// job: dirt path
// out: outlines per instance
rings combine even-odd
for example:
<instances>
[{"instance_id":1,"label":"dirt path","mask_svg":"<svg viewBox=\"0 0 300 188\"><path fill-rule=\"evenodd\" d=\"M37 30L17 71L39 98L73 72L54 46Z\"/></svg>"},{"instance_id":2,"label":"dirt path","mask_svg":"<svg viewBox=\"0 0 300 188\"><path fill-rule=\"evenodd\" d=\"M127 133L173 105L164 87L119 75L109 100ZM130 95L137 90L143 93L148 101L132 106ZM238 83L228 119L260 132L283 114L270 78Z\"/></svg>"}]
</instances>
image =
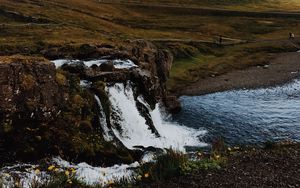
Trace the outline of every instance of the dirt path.
<instances>
[{"instance_id":1,"label":"dirt path","mask_svg":"<svg viewBox=\"0 0 300 188\"><path fill-rule=\"evenodd\" d=\"M178 96L185 95L199 95L229 90L238 89L245 89L274 86L275 85L280 85L292 81L292 80L300 77L300 53L296 52L292 52L290 53L283 53L277 54L275 58L270 61L267 65L263 66L252 67L245 70L239 70L233 71L229 73L215 77L211 77L204 79L202 79L192 85L177 89L176 93Z\"/></svg>"}]
</instances>

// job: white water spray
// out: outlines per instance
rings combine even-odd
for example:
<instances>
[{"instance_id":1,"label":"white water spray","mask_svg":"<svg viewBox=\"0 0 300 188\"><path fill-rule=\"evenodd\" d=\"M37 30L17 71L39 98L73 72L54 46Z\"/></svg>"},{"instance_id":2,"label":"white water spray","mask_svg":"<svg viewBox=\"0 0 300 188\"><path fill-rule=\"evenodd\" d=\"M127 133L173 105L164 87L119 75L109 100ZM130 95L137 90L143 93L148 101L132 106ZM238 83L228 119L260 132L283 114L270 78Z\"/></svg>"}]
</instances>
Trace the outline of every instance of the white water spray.
<instances>
[{"instance_id":1,"label":"white water spray","mask_svg":"<svg viewBox=\"0 0 300 188\"><path fill-rule=\"evenodd\" d=\"M95 99L97 103L99 108L99 112L100 114L99 119L100 125L103 131L103 136L106 142L107 141L112 141L113 139L114 138L110 135L110 131L107 125L106 119L106 115L105 114L100 100L98 96L95 95Z\"/></svg>"},{"instance_id":2,"label":"white water spray","mask_svg":"<svg viewBox=\"0 0 300 188\"><path fill-rule=\"evenodd\" d=\"M113 126L113 130L118 139L122 141L125 146L131 149L135 146L142 146L147 147L152 146L160 148L169 148L171 147L183 151L185 146L205 146L205 143L200 142L199 137L206 133L205 131L193 129L178 125L177 124L165 121L161 112L158 105L156 106L155 110L149 112L153 121L155 127L158 131L160 138L153 134L146 123L146 121L139 112L134 99L132 88L129 84L125 88L123 84L118 83L113 86L108 88L109 96L113 110L117 113L120 118L119 122L118 122L121 126L121 131L114 127ZM149 106L140 96L139 99L143 105L144 103L149 109Z\"/></svg>"}]
</instances>

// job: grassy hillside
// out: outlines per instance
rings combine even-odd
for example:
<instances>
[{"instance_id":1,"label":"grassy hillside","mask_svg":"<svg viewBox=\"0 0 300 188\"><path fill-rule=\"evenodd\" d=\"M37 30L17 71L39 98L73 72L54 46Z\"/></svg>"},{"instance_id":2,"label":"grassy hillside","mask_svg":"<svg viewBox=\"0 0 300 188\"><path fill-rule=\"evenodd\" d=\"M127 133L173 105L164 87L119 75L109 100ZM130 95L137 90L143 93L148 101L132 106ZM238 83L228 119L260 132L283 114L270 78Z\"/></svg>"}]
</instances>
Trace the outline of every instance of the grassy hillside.
<instances>
[{"instance_id":1,"label":"grassy hillside","mask_svg":"<svg viewBox=\"0 0 300 188\"><path fill-rule=\"evenodd\" d=\"M1 44L18 44L39 42L62 43L98 43L99 41L144 38L148 39L165 38L188 39L197 40L201 39L206 40L212 40L215 36L220 34L236 38L244 38L249 39L279 36L285 36L289 30L297 30L299 27L298 19L270 18L265 19L261 18L220 16L216 16L196 14L188 14L192 11L188 8L179 10L174 8L167 8L152 7L153 4L163 4L170 3L174 5L191 5L199 7L206 6L216 7L241 6L245 7L250 6L264 8L266 1L250 0L239 1L235 0L208 0L197 1L195 0L178 1L160 0L153 0L147 1L148 6L138 6L115 3L119 1L106 1L100 2L96 0L69 0L65 1L61 0L46 0L42 1L30 0L15 1L7 0L2 0L0 6L0 40ZM45 19L39 22L33 20L25 19L29 17ZM299 2L295 1L293 8L297 7ZM140 1L128 1L121 2L138 2ZM179 14L175 11L179 11L184 14ZM114 2L108 4L102 2ZM282 8L291 6L279 6ZM279 2L288 2L283 0Z\"/></svg>"},{"instance_id":2,"label":"grassy hillside","mask_svg":"<svg viewBox=\"0 0 300 188\"><path fill-rule=\"evenodd\" d=\"M229 71L234 68L243 68L254 64L258 58L257 64L264 60L260 57L268 57L270 52L245 51L244 48L249 48L247 44L239 46L218 46L219 35L223 35L223 44L237 44L247 41L262 41L286 39L289 32L294 32L296 36L300 35L300 13L292 14L300 10L300 0L294 0L160 0L151 0L145 1L137 0L44 0L1 0L0 7L0 54L23 52L26 51L33 52L37 49L41 49L49 45L76 45L86 43L94 44L109 43L119 46L126 39L144 39L153 41L160 47L170 49L175 54L176 60L171 75L170 85L171 89L182 81L190 83L211 74ZM275 48L286 50L295 50L294 44L287 48L282 47L282 43L275 43ZM253 45L258 48L265 48L270 45L268 41ZM248 59L237 65L230 65L235 62L240 62L241 57Z\"/></svg>"}]
</instances>

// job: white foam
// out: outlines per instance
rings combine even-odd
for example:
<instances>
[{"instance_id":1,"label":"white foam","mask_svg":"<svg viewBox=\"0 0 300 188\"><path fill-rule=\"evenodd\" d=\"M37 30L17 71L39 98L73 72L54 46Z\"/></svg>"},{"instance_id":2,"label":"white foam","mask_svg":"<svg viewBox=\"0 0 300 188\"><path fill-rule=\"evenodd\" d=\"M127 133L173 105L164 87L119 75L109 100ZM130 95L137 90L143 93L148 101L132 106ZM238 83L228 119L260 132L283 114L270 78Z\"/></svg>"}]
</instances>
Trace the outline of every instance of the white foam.
<instances>
[{"instance_id":1,"label":"white foam","mask_svg":"<svg viewBox=\"0 0 300 188\"><path fill-rule=\"evenodd\" d=\"M207 144L200 142L198 137L204 135L205 131L188 128L174 123L165 121L161 112L157 104L155 110L150 112L154 125L161 137L158 137L154 134L151 131L146 123L146 120L140 114L137 108L135 100L134 100L132 88L127 83L127 87L125 89L123 84L118 83L113 86L108 88L109 96L112 106L114 113L118 114L119 120L119 124L121 125L122 131L118 130L115 126L113 130L118 139L122 141L124 145L130 149L134 148L134 146L140 145L146 147L152 146L160 148L173 148L179 150L184 151L185 146L203 146ZM143 101L144 105L147 102ZM141 101L141 98L137 99ZM111 123L114 124L114 121Z\"/></svg>"},{"instance_id":2,"label":"white foam","mask_svg":"<svg viewBox=\"0 0 300 188\"><path fill-rule=\"evenodd\" d=\"M86 80L80 80L80 86L83 87L89 87L91 84L91 82Z\"/></svg>"},{"instance_id":3,"label":"white foam","mask_svg":"<svg viewBox=\"0 0 300 188\"><path fill-rule=\"evenodd\" d=\"M110 135L110 131L107 125L106 119L106 115L105 114L100 100L98 96L95 95L95 98L97 102L99 109L100 115L99 117L100 125L103 131L103 136L106 141L112 141L113 139L114 138Z\"/></svg>"},{"instance_id":4,"label":"white foam","mask_svg":"<svg viewBox=\"0 0 300 188\"><path fill-rule=\"evenodd\" d=\"M78 60L72 60L62 59L59 59L51 61L52 62L55 64L56 68L58 68L65 64L67 64L76 63L80 61Z\"/></svg>"},{"instance_id":5,"label":"white foam","mask_svg":"<svg viewBox=\"0 0 300 188\"><path fill-rule=\"evenodd\" d=\"M50 176L45 172L35 173L35 169L39 167L37 165L25 164L16 164L16 165L4 167L0 170L0 183L1 181L0 187L6 188L17 187L27 188L31 188L34 183L34 182L38 182L42 183L47 181Z\"/></svg>"},{"instance_id":6,"label":"white foam","mask_svg":"<svg viewBox=\"0 0 300 188\"><path fill-rule=\"evenodd\" d=\"M104 59L100 59L85 61L76 60L58 59L59 60L55 60L51 61L55 64L56 68L58 68L65 64L70 64L75 63L82 62L85 66L90 67L93 65L97 65L98 66L109 61L110 60ZM116 59L111 61L113 62L115 68L120 69L129 69L139 67L130 60L128 59L126 60Z\"/></svg>"},{"instance_id":7,"label":"white foam","mask_svg":"<svg viewBox=\"0 0 300 188\"><path fill-rule=\"evenodd\" d=\"M137 162L128 165L124 164L120 165L116 165L109 167L95 167L91 166L86 163L73 164L58 157L52 159L52 164L59 168L59 172L72 168L76 170L74 176L77 179L89 185L98 185L105 186L111 182L122 180L134 181L136 174L135 169L141 165ZM42 184L47 182L51 177L48 171L39 171L39 174L34 170L40 167L38 165L22 164L16 164L18 165L9 166L5 167L0 170L0 187L6 188L19 187L26 188L30 188L37 183Z\"/></svg>"},{"instance_id":8,"label":"white foam","mask_svg":"<svg viewBox=\"0 0 300 188\"><path fill-rule=\"evenodd\" d=\"M75 177L90 185L102 185L102 186L106 185L110 182L118 181L122 179L127 179L125 180L132 181L133 179L135 174L134 169L135 169L141 165L137 162L133 163L129 165L124 164L120 165L115 165L111 167L95 167L91 166L86 163L72 164L60 158L54 158L54 162L64 168L74 168L76 171Z\"/></svg>"}]
</instances>

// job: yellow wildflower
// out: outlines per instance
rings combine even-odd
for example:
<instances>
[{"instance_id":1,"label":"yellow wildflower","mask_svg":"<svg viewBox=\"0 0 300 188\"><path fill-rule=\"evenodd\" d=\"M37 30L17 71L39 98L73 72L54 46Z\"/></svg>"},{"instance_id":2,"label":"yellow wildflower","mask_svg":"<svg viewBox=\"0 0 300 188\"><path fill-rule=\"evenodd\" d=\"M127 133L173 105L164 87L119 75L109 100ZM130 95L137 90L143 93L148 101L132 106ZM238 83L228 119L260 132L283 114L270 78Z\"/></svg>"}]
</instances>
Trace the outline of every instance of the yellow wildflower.
<instances>
[{"instance_id":1,"label":"yellow wildflower","mask_svg":"<svg viewBox=\"0 0 300 188\"><path fill-rule=\"evenodd\" d=\"M199 152L196 154L200 157L203 155L201 154L203 153Z\"/></svg>"},{"instance_id":2,"label":"yellow wildflower","mask_svg":"<svg viewBox=\"0 0 300 188\"><path fill-rule=\"evenodd\" d=\"M229 146L228 149L228 151L231 151L232 150Z\"/></svg>"},{"instance_id":3,"label":"yellow wildflower","mask_svg":"<svg viewBox=\"0 0 300 188\"><path fill-rule=\"evenodd\" d=\"M58 172L59 170L60 169L56 168L55 167L54 172Z\"/></svg>"},{"instance_id":4,"label":"yellow wildflower","mask_svg":"<svg viewBox=\"0 0 300 188\"><path fill-rule=\"evenodd\" d=\"M35 174L40 174L40 170L39 169L35 169L34 173L35 171Z\"/></svg>"},{"instance_id":5,"label":"yellow wildflower","mask_svg":"<svg viewBox=\"0 0 300 188\"><path fill-rule=\"evenodd\" d=\"M141 174L140 176L139 174L137 177L137 181L138 179L140 181L142 178Z\"/></svg>"},{"instance_id":6,"label":"yellow wildflower","mask_svg":"<svg viewBox=\"0 0 300 188\"><path fill-rule=\"evenodd\" d=\"M51 171L56 168L54 167L56 166L52 165L48 167L48 170Z\"/></svg>"},{"instance_id":7,"label":"yellow wildflower","mask_svg":"<svg viewBox=\"0 0 300 188\"><path fill-rule=\"evenodd\" d=\"M73 174L74 173L77 171L73 168L70 168L70 170Z\"/></svg>"},{"instance_id":8,"label":"yellow wildflower","mask_svg":"<svg viewBox=\"0 0 300 188\"><path fill-rule=\"evenodd\" d=\"M67 171L65 171L65 175L68 176L70 175L70 173L67 169Z\"/></svg>"},{"instance_id":9,"label":"yellow wildflower","mask_svg":"<svg viewBox=\"0 0 300 188\"><path fill-rule=\"evenodd\" d=\"M149 173L145 173L144 176L146 178L150 177L149 176Z\"/></svg>"},{"instance_id":10,"label":"yellow wildflower","mask_svg":"<svg viewBox=\"0 0 300 188\"><path fill-rule=\"evenodd\" d=\"M218 159L220 158L220 155L216 155L215 158Z\"/></svg>"}]
</instances>

